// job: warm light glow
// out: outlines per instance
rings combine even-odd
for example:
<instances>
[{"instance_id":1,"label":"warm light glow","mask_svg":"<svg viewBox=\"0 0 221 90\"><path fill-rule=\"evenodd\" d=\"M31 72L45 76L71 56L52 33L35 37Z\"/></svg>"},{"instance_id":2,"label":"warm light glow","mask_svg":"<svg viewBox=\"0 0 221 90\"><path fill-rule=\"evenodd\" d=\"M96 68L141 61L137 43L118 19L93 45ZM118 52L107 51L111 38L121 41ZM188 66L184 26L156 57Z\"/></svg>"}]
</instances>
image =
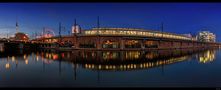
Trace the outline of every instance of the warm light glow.
<instances>
[{"instance_id":1,"label":"warm light glow","mask_svg":"<svg viewBox=\"0 0 221 90\"><path fill-rule=\"evenodd\" d=\"M89 64L85 64L85 68L92 69L97 69L102 70L100 69L113 70L121 70L136 69L145 68L149 68L162 65L169 64L177 62L181 62L182 61L187 60L188 57L186 56L181 56L183 57L172 58L165 60L161 61L163 60L161 60L154 62L148 62L140 64L130 64L114 65L110 65L106 64L108 65L103 65Z\"/></svg>"},{"instance_id":2,"label":"warm light glow","mask_svg":"<svg viewBox=\"0 0 221 90\"><path fill-rule=\"evenodd\" d=\"M101 28L97 29L99 28L95 28L91 30L89 30L84 32L84 34L89 35L108 35L123 36L143 36L156 37L171 38L175 39L190 40L194 40L195 42L195 39L191 37L189 37L182 35L175 34L169 33L165 33L164 31L164 33L157 31L149 31L141 29L137 29L123 28Z\"/></svg>"},{"instance_id":3,"label":"warm light glow","mask_svg":"<svg viewBox=\"0 0 221 90\"><path fill-rule=\"evenodd\" d=\"M212 62L215 58L215 51L208 51L200 55L199 56L199 62L202 63Z\"/></svg>"},{"instance_id":4,"label":"warm light glow","mask_svg":"<svg viewBox=\"0 0 221 90\"><path fill-rule=\"evenodd\" d=\"M12 56L12 62L16 61L15 60L15 56Z\"/></svg>"},{"instance_id":5,"label":"warm light glow","mask_svg":"<svg viewBox=\"0 0 221 90\"><path fill-rule=\"evenodd\" d=\"M27 58L25 53L23 57L25 60Z\"/></svg>"},{"instance_id":6,"label":"warm light glow","mask_svg":"<svg viewBox=\"0 0 221 90\"><path fill-rule=\"evenodd\" d=\"M28 64L28 60L25 60L25 64Z\"/></svg>"},{"instance_id":7,"label":"warm light glow","mask_svg":"<svg viewBox=\"0 0 221 90\"><path fill-rule=\"evenodd\" d=\"M103 52L102 55L104 60L116 59L118 55L117 54L119 53L115 52Z\"/></svg>"},{"instance_id":8,"label":"warm light glow","mask_svg":"<svg viewBox=\"0 0 221 90\"><path fill-rule=\"evenodd\" d=\"M58 58L58 54L53 54L53 60L57 60Z\"/></svg>"},{"instance_id":9,"label":"warm light glow","mask_svg":"<svg viewBox=\"0 0 221 90\"><path fill-rule=\"evenodd\" d=\"M36 56L36 60L39 61L39 56Z\"/></svg>"},{"instance_id":10,"label":"warm light glow","mask_svg":"<svg viewBox=\"0 0 221 90\"><path fill-rule=\"evenodd\" d=\"M101 69L101 65L100 64L98 68Z\"/></svg>"},{"instance_id":11,"label":"warm light glow","mask_svg":"<svg viewBox=\"0 0 221 90\"><path fill-rule=\"evenodd\" d=\"M9 69L10 68L10 64L8 62L5 66L6 69Z\"/></svg>"},{"instance_id":12,"label":"warm light glow","mask_svg":"<svg viewBox=\"0 0 221 90\"><path fill-rule=\"evenodd\" d=\"M50 59L52 58L52 54L50 52L48 55L49 60Z\"/></svg>"},{"instance_id":13,"label":"warm light glow","mask_svg":"<svg viewBox=\"0 0 221 90\"><path fill-rule=\"evenodd\" d=\"M126 52L126 59L138 59L140 55L140 52L136 51L132 51L130 52Z\"/></svg>"}]
</instances>

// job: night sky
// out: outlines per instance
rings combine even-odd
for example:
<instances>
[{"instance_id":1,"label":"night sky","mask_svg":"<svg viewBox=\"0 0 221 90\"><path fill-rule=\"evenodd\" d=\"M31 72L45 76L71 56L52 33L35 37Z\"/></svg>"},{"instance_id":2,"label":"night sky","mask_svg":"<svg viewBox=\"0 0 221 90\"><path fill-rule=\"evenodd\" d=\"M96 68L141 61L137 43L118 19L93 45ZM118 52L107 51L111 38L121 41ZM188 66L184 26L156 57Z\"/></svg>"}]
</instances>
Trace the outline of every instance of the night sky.
<instances>
[{"instance_id":1,"label":"night sky","mask_svg":"<svg viewBox=\"0 0 221 90\"><path fill-rule=\"evenodd\" d=\"M100 18L100 27L107 27L138 28L149 29L160 30L160 26L162 21L164 24L164 31L167 32L182 34L190 33L195 34L204 28L205 28L217 35L217 41L221 41L221 3L0 3L0 36L5 37L7 33L11 35L15 33L16 17L20 28L20 32L24 32L30 35L36 32L38 33L42 32L44 26L53 29L57 35L58 33L59 21L67 29L61 33L64 34L68 34L68 30L71 30L71 27L74 23L74 19L77 19L77 23L81 26L82 29L90 29L97 26L97 16L101 17Z\"/></svg>"}]
</instances>

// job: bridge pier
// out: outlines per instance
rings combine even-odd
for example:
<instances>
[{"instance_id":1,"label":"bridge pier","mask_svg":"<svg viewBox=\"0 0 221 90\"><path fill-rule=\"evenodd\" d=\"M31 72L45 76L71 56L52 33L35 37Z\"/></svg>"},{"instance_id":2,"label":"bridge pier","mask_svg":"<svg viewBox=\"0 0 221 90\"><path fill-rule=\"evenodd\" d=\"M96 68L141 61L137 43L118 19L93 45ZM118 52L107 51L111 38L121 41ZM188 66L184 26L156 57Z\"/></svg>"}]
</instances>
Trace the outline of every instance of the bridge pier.
<instances>
[{"instance_id":1,"label":"bridge pier","mask_svg":"<svg viewBox=\"0 0 221 90\"><path fill-rule=\"evenodd\" d=\"M145 40L142 40L141 43L141 49L144 50L145 48Z\"/></svg>"},{"instance_id":2,"label":"bridge pier","mask_svg":"<svg viewBox=\"0 0 221 90\"><path fill-rule=\"evenodd\" d=\"M102 46L102 42L100 41L102 41L100 37L98 36L96 40L96 47L99 51L102 47L100 46Z\"/></svg>"},{"instance_id":3,"label":"bridge pier","mask_svg":"<svg viewBox=\"0 0 221 90\"><path fill-rule=\"evenodd\" d=\"M120 48L122 51L125 47L125 41L126 40L122 39L120 41Z\"/></svg>"}]
</instances>

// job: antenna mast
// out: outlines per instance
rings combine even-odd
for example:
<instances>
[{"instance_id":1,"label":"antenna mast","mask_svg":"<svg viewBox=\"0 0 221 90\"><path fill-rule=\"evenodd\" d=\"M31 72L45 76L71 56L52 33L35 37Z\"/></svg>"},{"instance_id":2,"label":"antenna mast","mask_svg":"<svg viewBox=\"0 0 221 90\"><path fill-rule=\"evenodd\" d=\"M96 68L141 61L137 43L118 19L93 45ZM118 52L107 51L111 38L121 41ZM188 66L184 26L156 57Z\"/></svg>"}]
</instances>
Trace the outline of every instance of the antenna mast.
<instances>
[{"instance_id":1,"label":"antenna mast","mask_svg":"<svg viewBox=\"0 0 221 90\"><path fill-rule=\"evenodd\" d=\"M75 25L77 25L76 20L75 18L74 23L74 34L76 35L77 32L76 29L77 26Z\"/></svg>"},{"instance_id":2,"label":"antenna mast","mask_svg":"<svg viewBox=\"0 0 221 90\"><path fill-rule=\"evenodd\" d=\"M99 15L97 18L97 28L100 28Z\"/></svg>"},{"instance_id":3,"label":"antenna mast","mask_svg":"<svg viewBox=\"0 0 221 90\"><path fill-rule=\"evenodd\" d=\"M59 22L59 31L60 43L61 41L61 22Z\"/></svg>"},{"instance_id":4,"label":"antenna mast","mask_svg":"<svg viewBox=\"0 0 221 90\"><path fill-rule=\"evenodd\" d=\"M18 22L18 18L16 16L16 33L20 32L18 31L19 29Z\"/></svg>"}]
</instances>

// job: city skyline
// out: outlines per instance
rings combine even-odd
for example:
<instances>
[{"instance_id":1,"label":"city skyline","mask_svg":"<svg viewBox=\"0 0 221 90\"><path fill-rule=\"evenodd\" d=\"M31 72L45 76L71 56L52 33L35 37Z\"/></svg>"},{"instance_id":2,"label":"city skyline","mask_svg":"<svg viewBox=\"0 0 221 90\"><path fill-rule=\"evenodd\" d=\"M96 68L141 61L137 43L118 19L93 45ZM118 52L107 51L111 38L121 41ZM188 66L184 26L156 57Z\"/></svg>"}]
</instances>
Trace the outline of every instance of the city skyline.
<instances>
[{"instance_id":1,"label":"city skyline","mask_svg":"<svg viewBox=\"0 0 221 90\"><path fill-rule=\"evenodd\" d=\"M214 87L221 86L220 70L221 46L221 3L0 3L0 60L0 74L1 78L0 83L0 87L200 87Z\"/></svg>"},{"instance_id":2,"label":"city skyline","mask_svg":"<svg viewBox=\"0 0 221 90\"><path fill-rule=\"evenodd\" d=\"M197 34L201 29L206 27L210 31L217 35L217 41L220 42L220 34L219 29L221 28L219 24L219 20L218 16L220 15L221 5L214 3L123 3L62 3L51 3L53 4L45 3L1 3L0 6L5 8L1 8L2 15L0 17L1 18L0 25L0 30L2 34L6 35L5 33L13 34L16 30L15 25L17 19L19 26L19 31L24 32L30 35L36 32L41 32L45 26L51 28L55 31L55 34L58 34L59 23L60 21L67 31L63 31L62 34L68 34L68 31L71 31L71 28L74 23L74 19L77 19L77 23L81 26L82 29L91 29L97 26L97 16L101 17L100 18L100 27L112 27L135 28L140 28L157 30L161 30L161 23L164 22L164 31L173 33L182 34L192 33L193 34Z\"/></svg>"}]
</instances>

